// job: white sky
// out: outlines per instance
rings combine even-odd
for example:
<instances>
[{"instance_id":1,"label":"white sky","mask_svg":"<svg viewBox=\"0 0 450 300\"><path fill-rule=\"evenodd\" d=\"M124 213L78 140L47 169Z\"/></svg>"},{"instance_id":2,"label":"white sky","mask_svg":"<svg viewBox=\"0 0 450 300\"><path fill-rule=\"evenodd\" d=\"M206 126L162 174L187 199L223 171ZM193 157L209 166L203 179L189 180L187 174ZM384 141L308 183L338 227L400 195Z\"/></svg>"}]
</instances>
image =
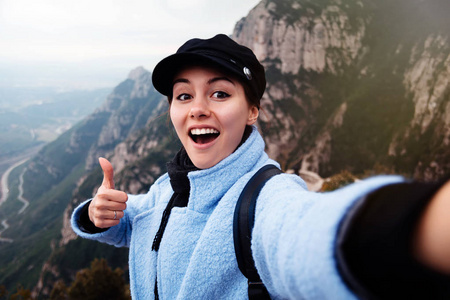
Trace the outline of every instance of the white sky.
<instances>
[{"instance_id":1,"label":"white sky","mask_svg":"<svg viewBox=\"0 0 450 300\"><path fill-rule=\"evenodd\" d=\"M143 66L150 71L159 60L172 53L187 40L193 37L209 38L218 33L231 34L237 21L246 15L260 0L223 0L219 1L205 0L0 0L0 86L42 86L61 85L61 87L84 87L113 86L125 79L129 71L138 66Z\"/></svg>"}]
</instances>

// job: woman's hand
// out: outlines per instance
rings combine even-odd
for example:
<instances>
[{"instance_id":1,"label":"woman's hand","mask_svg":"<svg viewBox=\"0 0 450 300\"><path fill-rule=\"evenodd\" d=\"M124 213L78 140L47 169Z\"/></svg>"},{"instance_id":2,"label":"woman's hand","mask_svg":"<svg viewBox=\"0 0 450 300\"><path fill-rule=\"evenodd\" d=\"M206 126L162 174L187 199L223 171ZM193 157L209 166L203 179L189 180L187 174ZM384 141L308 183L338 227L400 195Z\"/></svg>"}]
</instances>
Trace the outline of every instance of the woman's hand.
<instances>
[{"instance_id":1,"label":"woman's hand","mask_svg":"<svg viewBox=\"0 0 450 300\"><path fill-rule=\"evenodd\" d=\"M113 178L114 174L113 168L110 162L104 158L99 158L99 162L104 174L103 181L89 207L89 218L94 225L99 228L107 228L119 224L120 220L124 215L124 211L126 208L126 202L129 198L125 192L119 191L114 189L114 182Z\"/></svg>"},{"instance_id":2,"label":"woman's hand","mask_svg":"<svg viewBox=\"0 0 450 300\"><path fill-rule=\"evenodd\" d=\"M450 181L449 181L441 187L433 197L426 208L422 217L419 223L414 246L415 255L417 259L426 265L431 267L436 270L450 275Z\"/></svg>"}]
</instances>

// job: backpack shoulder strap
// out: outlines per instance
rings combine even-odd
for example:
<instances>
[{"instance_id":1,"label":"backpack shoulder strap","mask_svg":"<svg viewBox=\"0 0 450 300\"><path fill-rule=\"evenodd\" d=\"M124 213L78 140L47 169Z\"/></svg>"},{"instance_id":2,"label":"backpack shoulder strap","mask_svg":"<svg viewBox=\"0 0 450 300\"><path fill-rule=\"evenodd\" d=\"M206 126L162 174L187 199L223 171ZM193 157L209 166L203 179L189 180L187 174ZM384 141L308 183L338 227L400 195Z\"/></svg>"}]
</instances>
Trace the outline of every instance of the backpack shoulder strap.
<instances>
[{"instance_id":1,"label":"backpack shoulder strap","mask_svg":"<svg viewBox=\"0 0 450 300\"><path fill-rule=\"evenodd\" d=\"M233 232L235 252L239 268L243 275L248 278L248 291L249 299L270 299L269 295L259 276L255 266L251 251L251 241L252 231L254 224L256 201L261 189L270 178L283 172L274 165L265 165L253 175L246 185L241 193L236 205L233 222Z\"/></svg>"}]
</instances>

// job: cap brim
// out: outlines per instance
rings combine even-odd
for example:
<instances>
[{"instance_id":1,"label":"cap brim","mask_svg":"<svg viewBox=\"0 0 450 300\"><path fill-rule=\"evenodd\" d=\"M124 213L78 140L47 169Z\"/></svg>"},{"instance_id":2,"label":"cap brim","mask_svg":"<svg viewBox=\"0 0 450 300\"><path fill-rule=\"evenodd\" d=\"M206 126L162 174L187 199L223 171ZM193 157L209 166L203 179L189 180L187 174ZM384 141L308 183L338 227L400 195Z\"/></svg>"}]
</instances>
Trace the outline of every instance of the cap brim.
<instances>
[{"instance_id":1,"label":"cap brim","mask_svg":"<svg viewBox=\"0 0 450 300\"><path fill-rule=\"evenodd\" d=\"M167 57L158 63L154 69L152 75L152 81L154 86L157 91L166 96L172 95L173 84L174 78L178 72L187 66L204 65L216 68L225 73L237 76L238 77L243 77L237 66L225 59L196 53L178 53Z\"/></svg>"}]
</instances>

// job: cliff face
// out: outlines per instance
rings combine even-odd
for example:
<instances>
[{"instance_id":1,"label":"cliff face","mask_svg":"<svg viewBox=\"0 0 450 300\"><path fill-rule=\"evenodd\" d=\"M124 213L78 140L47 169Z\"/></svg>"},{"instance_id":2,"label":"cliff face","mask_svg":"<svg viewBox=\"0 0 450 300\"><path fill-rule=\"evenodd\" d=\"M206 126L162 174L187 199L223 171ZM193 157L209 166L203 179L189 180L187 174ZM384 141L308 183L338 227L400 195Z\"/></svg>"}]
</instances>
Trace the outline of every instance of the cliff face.
<instances>
[{"instance_id":1,"label":"cliff face","mask_svg":"<svg viewBox=\"0 0 450 300\"><path fill-rule=\"evenodd\" d=\"M417 177L430 179L439 177L450 168L448 144L449 75L450 61L449 33L444 28L450 25L441 11L449 11L449 4L442 1L433 1L426 3L419 1L378 1L374 4L370 1L273 1L267 0L260 3L244 18L237 23L233 35L235 40L253 49L267 69L268 87L262 103L267 118L260 120L270 156L280 161L285 168L300 168L317 172L325 176L347 169L358 173L376 166Z\"/></svg>"},{"instance_id":2,"label":"cliff face","mask_svg":"<svg viewBox=\"0 0 450 300\"><path fill-rule=\"evenodd\" d=\"M321 72L328 70L334 73L342 69L342 66L351 64L362 49L362 38L365 32L365 21L362 16L350 16L336 3L329 1L328 5L321 8L304 1L286 1L282 3L275 1L263 1L258 5L248 15L237 23L233 36L235 40L253 49L258 58L263 61L278 61L277 68L283 73L297 74L301 68L307 70ZM362 11L362 3L358 1L346 1Z\"/></svg>"},{"instance_id":3,"label":"cliff face","mask_svg":"<svg viewBox=\"0 0 450 300\"><path fill-rule=\"evenodd\" d=\"M405 70L403 83L406 90L406 96L411 99L414 104L414 116L411 120L408 127L397 136L392 142L389 149L389 155L404 157L408 163L415 158L419 161L414 169L414 176L430 179L442 176L449 172L450 157L448 148L450 131L450 87L449 82L450 74L449 35L431 34L425 40L413 46L409 59L410 67ZM427 143L427 153L418 153L408 148L420 143Z\"/></svg>"},{"instance_id":4,"label":"cliff face","mask_svg":"<svg viewBox=\"0 0 450 300\"><path fill-rule=\"evenodd\" d=\"M250 12L248 16L238 22L233 33L234 39L254 50L258 58L263 61L267 70L268 88L262 103L268 117L261 123L269 123L277 129L265 133L269 156L282 160L286 168L291 167L298 163L302 156L297 150L300 140L305 140L303 148L308 149L311 143L307 137L309 128L316 124L316 112L324 104L323 94L312 79L306 74L318 74L326 72L332 74L344 72L345 68L353 63L359 53L363 51L362 41L365 31L365 20L362 14L349 17L338 5L330 1L329 5L320 8L305 1L289 1L281 3L274 1L263 1ZM325 162L330 154L325 149L330 140L329 134L323 133L317 144L315 154L324 156ZM311 170L318 172L318 161L309 163ZM362 5L358 0L350 2L359 11ZM290 114L286 108L295 108L295 114Z\"/></svg>"},{"instance_id":5,"label":"cliff face","mask_svg":"<svg viewBox=\"0 0 450 300\"><path fill-rule=\"evenodd\" d=\"M127 138L132 133L139 129L144 128L149 119L154 118L160 111L158 106L162 97L156 92L151 84L151 73L141 67L130 72L128 79L119 85L103 106L98 110L111 113L111 115L106 124L103 126L98 139L91 148L86 161L87 167L89 169L98 164L98 159L99 155L107 155L112 152L115 146Z\"/></svg>"}]
</instances>

